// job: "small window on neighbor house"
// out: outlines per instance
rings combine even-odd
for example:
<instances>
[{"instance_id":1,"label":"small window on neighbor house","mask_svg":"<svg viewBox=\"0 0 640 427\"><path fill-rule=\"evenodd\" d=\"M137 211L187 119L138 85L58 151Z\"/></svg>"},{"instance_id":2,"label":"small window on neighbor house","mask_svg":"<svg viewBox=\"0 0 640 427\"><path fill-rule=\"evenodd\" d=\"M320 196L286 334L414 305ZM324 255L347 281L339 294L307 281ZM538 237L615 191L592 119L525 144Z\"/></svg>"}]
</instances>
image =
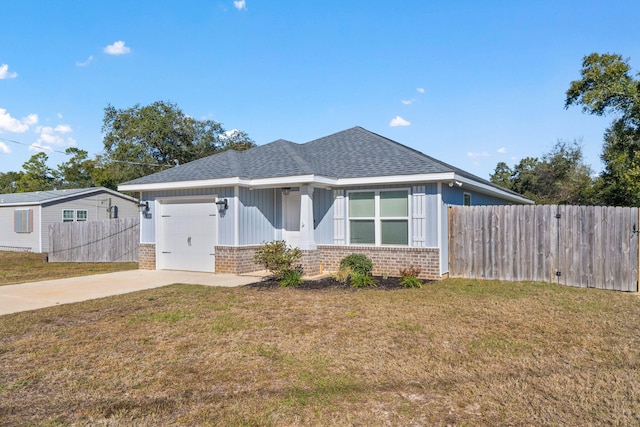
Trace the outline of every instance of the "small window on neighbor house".
<instances>
[{"instance_id":1,"label":"small window on neighbor house","mask_svg":"<svg viewBox=\"0 0 640 427\"><path fill-rule=\"evenodd\" d=\"M79 221L87 221L88 215L88 211L86 210L77 210L76 213L76 220Z\"/></svg>"},{"instance_id":2,"label":"small window on neighbor house","mask_svg":"<svg viewBox=\"0 0 640 427\"><path fill-rule=\"evenodd\" d=\"M469 193L464 193L463 196L463 205L466 206L471 206L471 194Z\"/></svg>"},{"instance_id":3,"label":"small window on neighbor house","mask_svg":"<svg viewBox=\"0 0 640 427\"><path fill-rule=\"evenodd\" d=\"M63 210L63 222L73 222L75 213L74 210Z\"/></svg>"},{"instance_id":4,"label":"small window on neighbor house","mask_svg":"<svg viewBox=\"0 0 640 427\"><path fill-rule=\"evenodd\" d=\"M33 209L19 209L14 211L14 231L17 233L31 233L33 230Z\"/></svg>"}]
</instances>

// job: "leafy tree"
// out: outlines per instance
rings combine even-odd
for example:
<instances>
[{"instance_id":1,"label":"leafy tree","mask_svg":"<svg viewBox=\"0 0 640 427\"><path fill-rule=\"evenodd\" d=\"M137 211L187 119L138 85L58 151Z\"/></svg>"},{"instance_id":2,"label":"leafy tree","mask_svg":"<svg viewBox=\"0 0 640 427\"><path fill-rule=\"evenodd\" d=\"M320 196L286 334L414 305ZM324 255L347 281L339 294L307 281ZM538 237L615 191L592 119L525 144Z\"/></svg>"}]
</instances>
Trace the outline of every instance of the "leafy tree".
<instances>
[{"instance_id":1,"label":"leafy tree","mask_svg":"<svg viewBox=\"0 0 640 427\"><path fill-rule=\"evenodd\" d=\"M582 106L583 112L600 116L607 115L615 116L604 136L604 144L601 156L605 167L596 184L596 190L599 202L610 205L633 206L640 206L640 80L635 78L630 74L631 68L627 61L617 54L603 54L593 53L583 58L580 80L572 81L566 93L565 109L574 104Z\"/></svg>"},{"instance_id":2,"label":"leafy tree","mask_svg":"<svg viewBox=\"0 0 640 427\"><path fill-rule=\"evenodd\" d=\"M584 164L583 159L582 148L577 141L570 142L558 141L551 150L540 158L528 157L523 159L512 169L503 162L499 162L490 178L493 183L519 193L533 200L537 203L548 204L593 204L594 200L593 189L593 184L590 167Z\"/></svg>"},{"instance_id":3,"label":"leafy tree","mask_svg":"<svg viewBox=\"0 0 640 427\"><path fill-rule=\"evenodd\" d=\"M47 166L48 156L43 152L39 152L31 157L27 162L23 163L24 174L20 178L17 183L18 192L42 191L54 189L56 183L56 179L54 174L54 170Z\"/></svg>"},{"instance_id":4,"label":"leafy tree","mask_svg":"<svg viewBox=\"0 0 640 427\"><path fill-rule=\"evenodd\" d=\"M86 188L95 186L95 181L93 177L96 161L88 158L88 152L84 150L73 147L65 149L65 153L73 156L67 161L57 166L57 174L59 178L60 184L63 188Z\"/></svg>"},{"instance_id":5,"label":"leafy tree","mask_svg":"<svg viewBox=\"0 0 640 427\"><path fill-rule=\"evenodd\" d=\"M212 120L197 120L184 114L175 103L159 101L147 106L136 105L127 109L117 109L109 104L105 109L102 130L105 134L104 139L105 154L98 157L98 169L95 180L100 184L113 188L119 183L197 159L214 154L227 149L245 149L255 146L247 134L239 131L225 132L220 123Z\"/></svg>"},{"instance_id":6,"label":"leafy tree","mask_svg":"<svg viewBox=\"0 0 640 427\"><path fill-rule=\"evenodd\" d=\"M16 172L10 171L5 173L0 172L0 194L4 194L13 193L17 192L18 188L18 183L24 173L22 172Z\"/></svg>"}]
</instances>

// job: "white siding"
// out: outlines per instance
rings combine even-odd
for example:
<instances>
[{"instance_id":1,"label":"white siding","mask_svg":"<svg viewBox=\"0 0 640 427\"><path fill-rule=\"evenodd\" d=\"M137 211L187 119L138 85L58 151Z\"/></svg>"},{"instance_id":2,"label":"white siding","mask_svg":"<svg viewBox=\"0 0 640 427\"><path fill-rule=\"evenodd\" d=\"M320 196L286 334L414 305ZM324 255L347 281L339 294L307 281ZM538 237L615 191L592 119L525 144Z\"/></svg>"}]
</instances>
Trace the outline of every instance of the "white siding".
<instances>
[{"instance_id":1,"label":"white siding","mask_svg":"<svg viewBox=\"0 0 640 427\"><path fill-rule=\"evenodd\" d=\"M4 247L26 248L34 252L40 252L39 243L39 236L40 228L39 213L40 209L39 206L7 206L5 207L0 207L0 250ZM14 230L14 212L19 209L33 209L33 228L31 233L16 233Z\"/></svg>"}]
</instances>

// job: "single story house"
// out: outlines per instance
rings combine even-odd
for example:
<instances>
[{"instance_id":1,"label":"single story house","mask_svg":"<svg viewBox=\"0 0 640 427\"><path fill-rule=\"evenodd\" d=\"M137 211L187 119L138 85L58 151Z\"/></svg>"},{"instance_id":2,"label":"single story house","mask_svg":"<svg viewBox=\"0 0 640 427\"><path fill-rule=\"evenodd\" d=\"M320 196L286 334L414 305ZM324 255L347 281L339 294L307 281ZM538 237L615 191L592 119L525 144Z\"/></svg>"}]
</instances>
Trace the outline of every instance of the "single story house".
<instances>
[{"instance_id":1,"label":"single story house","mask_svg":"<svg viewBox=\"0 0 640 427\"><path fill-rule=\"evenodd\" d=\"M241 274L262 269L253 263L255 247L267 241L282 240L302 250L302 265L306 274L313 275L325 271L336 271L341 258L352 253L364 253L373 260L375 274L397 275L401 267L416 266L422 269L421 278L440 279L448 270L447 240L447 205L530 204L531 200L358 126L303 144L279 140L241 152L227 151L121 184L119 191L139 192L142 204L148 204L141 214L140 269L173 269Z\"/></svg>"},{"instance_id":2,"label":"single story house","mask_svg":"<svg viewBox=\"0 0 640 427\"><path fill-rule=\"evenodd\" d=\"M91 221L115 218L129 218L139 216L139 211L137 199L103 187L57 190L4 194L0 194L0 250L27 251L45 253L49 251L49 225L54 223L82 221Z\"/></svg>"}]
</instances>

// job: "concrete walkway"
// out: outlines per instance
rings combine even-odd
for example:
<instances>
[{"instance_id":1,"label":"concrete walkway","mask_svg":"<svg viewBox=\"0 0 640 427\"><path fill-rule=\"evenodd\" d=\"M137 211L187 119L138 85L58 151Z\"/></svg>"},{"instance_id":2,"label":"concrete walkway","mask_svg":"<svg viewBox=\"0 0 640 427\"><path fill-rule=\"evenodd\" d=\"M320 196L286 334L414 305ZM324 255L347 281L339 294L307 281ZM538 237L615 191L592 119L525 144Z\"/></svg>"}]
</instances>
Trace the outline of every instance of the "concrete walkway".
<instances>
[{"instance_id":1,"label":"concrete walkway","mask_svg":"<svg viewBox=\"0 0 640 427\"><path fill-rule=\"evenodd\" d=\"M197 284L211 286L231 287L244 285L261 280L259 276L239 276L228 274L222 274L161 270L131 270L120 272L19 284L13 285L0 286L0 315L42 308L62 304L87 300L160 287L175 283Z\"/></svg>"}]
</instances>

